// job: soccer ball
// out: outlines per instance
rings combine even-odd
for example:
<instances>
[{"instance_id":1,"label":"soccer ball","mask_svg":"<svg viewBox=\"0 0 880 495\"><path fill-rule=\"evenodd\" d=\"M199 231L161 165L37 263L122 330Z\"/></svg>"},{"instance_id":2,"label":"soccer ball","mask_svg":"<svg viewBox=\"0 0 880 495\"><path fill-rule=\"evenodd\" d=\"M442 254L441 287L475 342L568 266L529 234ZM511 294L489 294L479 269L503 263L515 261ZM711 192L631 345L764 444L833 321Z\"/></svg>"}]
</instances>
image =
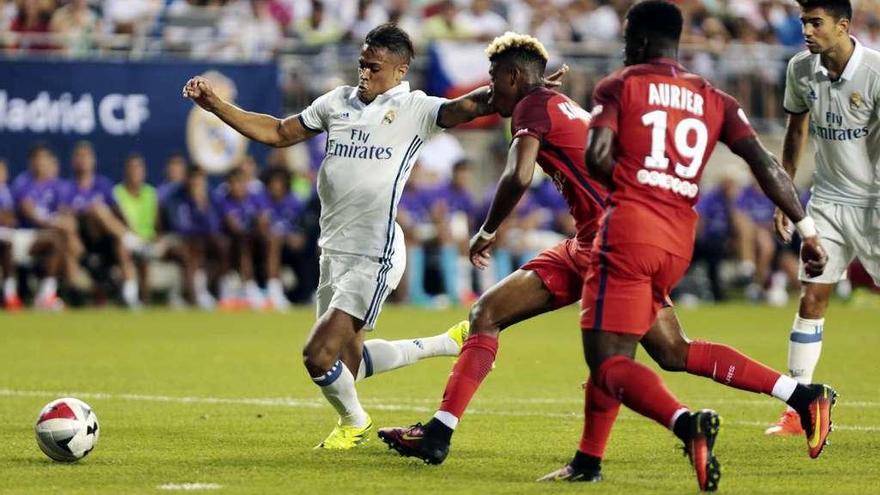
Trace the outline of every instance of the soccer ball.
<instances>
[{"instance_id":1,"label":"soccer ball","mask_svg":"<svg viewBox=\"0 0 880 495\"><path fill-rule=\"evenodd\" d=\"M97 417L89 405L75 398L62 398L53 401L46 405L39 414L35 426L36 440L41 450L51 459L61 462L74 462L84 457L94 449L99 437L99 427Z\"/></svg>"}]
</instances>

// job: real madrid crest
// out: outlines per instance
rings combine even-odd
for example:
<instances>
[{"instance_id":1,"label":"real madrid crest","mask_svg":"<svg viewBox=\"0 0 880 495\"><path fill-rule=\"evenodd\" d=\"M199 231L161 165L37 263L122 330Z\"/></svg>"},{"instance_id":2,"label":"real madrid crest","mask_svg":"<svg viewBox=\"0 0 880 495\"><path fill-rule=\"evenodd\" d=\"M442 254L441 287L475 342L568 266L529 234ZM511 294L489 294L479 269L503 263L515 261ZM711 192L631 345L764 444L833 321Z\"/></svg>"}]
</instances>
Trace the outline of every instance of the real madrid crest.
<instances>
[{"instance_id":1,"label":"real madrid crest","mask_svg":"<svg viewBox=\"0 0 880 495\"><path fill-rule=\"evenodd\" d=\"M393 110L388 110L384 116L382 123L385 124L390 124L395 120L396 116L396 112Z\"/></svg>"},{"instance_id":2,"label":"real madrid crest","mask_svg":"<svg viewBox=\"0 0 880 495\"><path fill-rule=\"evenodd\" d=\"M850 95L849 102L851 109L856 110L861 106L863 102L863 98L859 91L855 91Z\"/></svg>"}]
</instances>

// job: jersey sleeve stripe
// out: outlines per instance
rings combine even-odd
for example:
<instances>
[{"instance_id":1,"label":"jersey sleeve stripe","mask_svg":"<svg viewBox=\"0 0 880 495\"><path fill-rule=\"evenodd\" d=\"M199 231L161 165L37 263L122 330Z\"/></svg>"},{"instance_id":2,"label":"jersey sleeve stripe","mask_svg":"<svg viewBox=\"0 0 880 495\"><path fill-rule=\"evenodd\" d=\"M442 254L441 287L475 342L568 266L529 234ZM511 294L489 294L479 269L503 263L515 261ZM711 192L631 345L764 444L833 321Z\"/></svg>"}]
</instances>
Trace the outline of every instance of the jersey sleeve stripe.
<instances>
[{"instance_id":1,"label":"jersey sleeve stripe","mask_svg":"<svg viewBox=\"0 0 880 495\"><path fill-rule=\"evenodd\" d=\"M320 133L324 132L323 130L319 129L315 129L306 124L306 123L301 113L297 117L303 127L308 130L315 133Z\"/></svg>"}]
</instances>

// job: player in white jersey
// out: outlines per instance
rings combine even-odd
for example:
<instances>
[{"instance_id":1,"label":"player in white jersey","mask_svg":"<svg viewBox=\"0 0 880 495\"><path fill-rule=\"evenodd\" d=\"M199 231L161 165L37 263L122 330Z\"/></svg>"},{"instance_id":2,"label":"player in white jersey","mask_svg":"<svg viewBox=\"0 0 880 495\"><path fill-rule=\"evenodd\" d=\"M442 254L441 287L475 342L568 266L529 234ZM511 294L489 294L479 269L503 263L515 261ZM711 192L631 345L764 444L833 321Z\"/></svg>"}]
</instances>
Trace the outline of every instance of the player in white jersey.
<instances>
[{"instance_id":1,"label":"player in white jersey","mask_svg":"<svg viewBox=\"0 0 880 495\"><path fill-rule=\"evenodd\" d=\"M816 168L811 200L807 208L808 216L814 218L821 242L828 254L828 262L822 275L810 279L801 268L802 294L799 308L790 335L788 362L790 374L801 383L810 383L821 352L824 317L835 284L845 276L849 264L857 257L876 283L880 284L880 113L880 52L865 47L849 35L852 10L849 0L799 0L804 37L808 49L795 55L788 64L784 102L785 109L789 115L782 155L784 169L794 177L808 130L816 149ZM776 424L767 429L767 434L790 435L802 433L800 420L794 411L787 409ZM777 233L787 242L792 233L787 219L777 209L776 220Z\"/></svg>"},{"instance_id":2,"label":"player in white jersey","mask_svg":"<svg viewBox=\"0 0 880 495\"><path fill-rule=\"evenodd\" d=\"M439 355L457 355L468 326L459 324L443 334L428 338L390 342L382 340L363 341L363 329L372 330L386 296L397 286L405 267L404 237L395 219L401 193L422 144L440 131L494 112L488 104L488 86L453 100L427 96L422 91L411 91L405 79L414 49L406 32L387 23L372 30L367 36L359 58L359 86L341 86L318 98L300 114L282 119L245 111L217 97L206 80L197 76L187 83L182 93L247 137L270 146L283 147L302 142L322 132L328 132L326 152L317 180L321 208L319 245L322 249L317 304L317 318L302 352L307 372L340 416L337 426L318 447L348 449L362 443L373 424L359 403L354 384L360 378L415 362L419 359Z\"/></svg>"}]
</instances>

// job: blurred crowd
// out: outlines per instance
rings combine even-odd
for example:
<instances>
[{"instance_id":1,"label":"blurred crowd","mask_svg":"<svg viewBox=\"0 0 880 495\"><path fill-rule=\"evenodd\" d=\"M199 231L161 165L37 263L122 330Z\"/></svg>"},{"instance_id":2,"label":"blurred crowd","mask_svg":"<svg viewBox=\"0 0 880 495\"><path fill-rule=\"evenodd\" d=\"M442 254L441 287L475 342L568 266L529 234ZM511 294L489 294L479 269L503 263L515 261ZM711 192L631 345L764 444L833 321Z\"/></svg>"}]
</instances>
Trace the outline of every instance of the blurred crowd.
<instances>
[{"instance_id":1,"label":"blurred crowd","mask_svg":"<svg viewBox=\"0 0 880 495\"><path fill-rule=\"evenodd\" d=\"M156 186L146 183L146 162L136 153L124 159L122 180L115 184L99 172L96 152L88 141L80 141L69 156L70 177L59 177L59 158L46 143L33 144L26 169L9 180L8 165L0 159L0 269L3 273L3 296L7 309L20 309L28 299L39 309L56 310L64 308L65 301L77 303L115 301L135 310L151 300L155 288L152 280L158 273L166 300L173 306L193 305L203 309L287 309L292 302L309 302L317 281L317 218L308 186L305 196L289 170L281 165L260 170L253 158L248 156L220 182L210 181L201 168L189 165L185 156L171 153L165 166L165 182ZM282 283L283 265L288 283Z\"/></svg>"},{"instance_id":2,"label":"blurred crowd","mask_svg":"<svg viewBox=\"0 0 880 495\"><path fill-rule=\"evenodd\" d=\"M164 166L164 179L159 185L146 183L147 165L141 155L131 154L122 163L122 179L117 184L101 173L98 156L89 141L77 142L69 157L60 157L45 143L32 144L25 169L11 177L9 164L0 158L0 266L4 306L12 311L30 304L44 310L61 310L67 305L118 303L133 309L161 301L176 307L233 310L286 310L293 303L311 303L318 282L318 219L320 211L313 182L324 151L319 137L307 143L308 152L298 156L310 163L295 167L281 149L270 154L262 166L250 155L223 177L209 177L182 154L170 153ZM403 229L407 247L407 272L391 300L430 308L471 303L483 292L540 252L575 234L575 226L566 204L549 177L538 170L527 193L500 230L489 270L473 270L467 256L469 239L484 221L494 195L494 181L482 188L475 181L476 166L454 134L445 133L427 142L401 197L397 220ZM799 287L797 268L798 241L784 245L774 236L774 206L755 184L744 185L725 175L717 184L707 185L696 208L700 214L692 269L673 294L680 302L721 301L733 297L782 306ZM69 177L60 177L61 159L68 159ZM852 279L860 281L857 268Z\"/></svg>"},{"instance_id":3,"label":"blurred crowd","mask_svg":"<svg viewBox=\"0 0 880 495\"><path fill-rule=\"evenodd\" d=\"M138 43L129 40L116 47L112 37L102 40L102 35L128 35L160 39L168 50L185 52L195 56L225 56L256 59L270 58L290 39L308 45L360 41L369 29L383 22L398 22L420 44L439 39L486 41L508 30L533 34L549 46L559 43L608 42L619 39L623 16L634 0L0 0L0 32L26 36L6 36L4 46L28 50L62 50L72 54L83 54L94 48L129 48ZM711 52L723 49L731 41L747 44L775 44L794 47L801 46L799 12L794 0L679 0L687 19L684 40ZM880 44L880 0L861 0L856 3L854 32L868 47Z\"/></svg>"}]
</instances>

